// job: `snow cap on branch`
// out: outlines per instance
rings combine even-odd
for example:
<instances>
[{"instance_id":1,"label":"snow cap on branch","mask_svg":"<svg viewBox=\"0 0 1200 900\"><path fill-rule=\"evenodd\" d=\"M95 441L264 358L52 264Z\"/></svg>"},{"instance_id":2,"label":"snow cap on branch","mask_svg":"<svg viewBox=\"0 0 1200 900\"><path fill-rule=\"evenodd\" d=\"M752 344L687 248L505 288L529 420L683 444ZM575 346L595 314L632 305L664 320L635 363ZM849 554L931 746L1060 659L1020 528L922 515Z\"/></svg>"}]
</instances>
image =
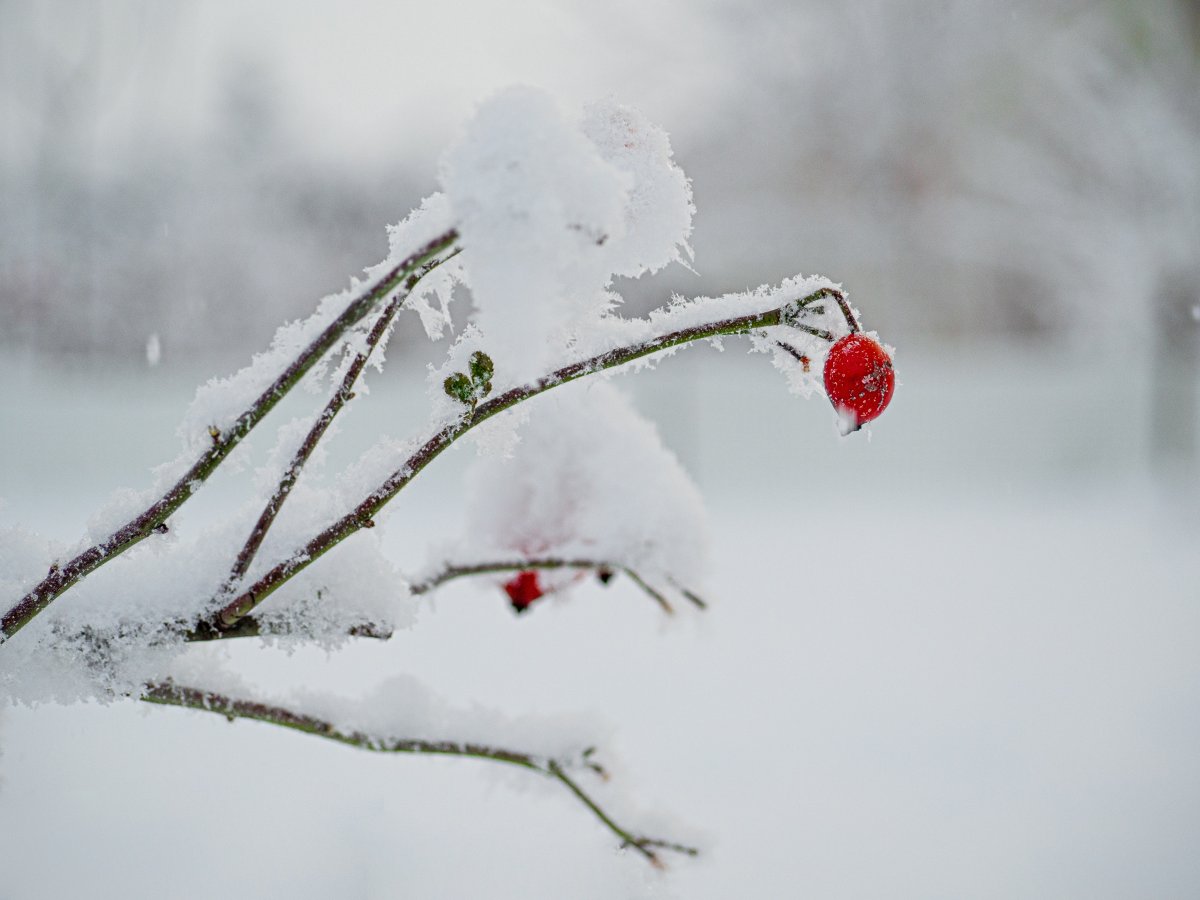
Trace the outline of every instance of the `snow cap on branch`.
<instances>
[{"instance_id":1,"label":"snow cap on branch","mask_svg":"<svg viewBox=\"0 0 1200 900\"><path fill-rule=\"evenodd\" d=\"M603 159L631 178L624 209L625 231L604 244L603 254L612 275L632 277L655 272L674 262L687 263L693 256L687 240L691 233L694 208L690 182L681 168L674 163L668 134L637 110L607 99L586 106L582 128Z\"/></svg>"},{"instance_id":2,"label":"snow cap on branch","mask_svg":"<svg viewBox=\"0 0 1200 900\"><path fill-rule=\"evenodd\" d=\"M708 549L707 517L698 491L673 454L663 446L654 425L640 416L616 387L604 381L569 385L532 402L529 420L511 457L481 456L468 476L470 504L467 542L456 554L467 560L488 559L584 558L633 568L648 578L673 577L696 585L703 573Z\"/></svg>"},{"instance_id":3,"label":"snow cap on branch","mask_svg":"<svg viewBox=\"0 0 1200 900\"><path fill-rule=\"evenodd\" d=\"M692 209L689 182L671 160L668 137L636 112L608 101L590 106L583 121L567 116L547 93L526 86L506 89L481 106L463 134L442 160L441 179L469 254L464 266L478 312L478 323L499 366L521 381L538 373L554 347L564 346L580 325L596 319L616 301L606 289L615 275L638 276L682 257L691 225Z\"/></svg>"}]
</instances>

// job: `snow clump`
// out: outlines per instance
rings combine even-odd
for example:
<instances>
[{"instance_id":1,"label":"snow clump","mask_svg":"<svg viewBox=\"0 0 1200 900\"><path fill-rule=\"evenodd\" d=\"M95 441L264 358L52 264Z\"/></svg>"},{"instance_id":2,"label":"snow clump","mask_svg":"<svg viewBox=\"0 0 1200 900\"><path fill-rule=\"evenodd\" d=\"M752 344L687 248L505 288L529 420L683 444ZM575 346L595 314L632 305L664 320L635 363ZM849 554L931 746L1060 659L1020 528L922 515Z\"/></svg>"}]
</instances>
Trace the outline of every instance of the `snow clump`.
<instances>
[{"instance_id":1,"label":"snow clump","mask_svg":"<svg viewBox=\"0 0 1200 900\"><path fill-rule=\"evenodd\" d=\"M582 119L567 115L547 93L526 86L507 89L481 106L463 134L441 161L441 180L467 250L466 275L478 314L476 321L497 364L515 380L526 380L540 373L555 347L566 346L575 334L620 301L608 289L615 275L635 277L691 254L687 246L693 209L689 182L672 160L668 136L634 110L607 101L591 105Z\"/></svg>"}]
</instances>

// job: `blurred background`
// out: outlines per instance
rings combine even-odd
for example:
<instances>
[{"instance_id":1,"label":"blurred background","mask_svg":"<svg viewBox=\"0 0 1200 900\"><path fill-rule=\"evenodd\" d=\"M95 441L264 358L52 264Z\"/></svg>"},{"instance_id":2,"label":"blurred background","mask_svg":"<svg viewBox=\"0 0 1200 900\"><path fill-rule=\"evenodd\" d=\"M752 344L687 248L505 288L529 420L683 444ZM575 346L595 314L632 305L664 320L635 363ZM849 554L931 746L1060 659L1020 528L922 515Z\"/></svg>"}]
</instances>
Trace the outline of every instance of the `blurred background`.
<instances>
[{"instance_id":1,"label":"blurred background","mask_svg":"<svg viewBox=\"0 0 1200 900\"><path fill-rule=\"evenodd\" d=\"M622 287L635 314L668 297L739 290L803 271L842 281L869 327L897 349L897 398L871 431L840 441L825 401L796 402L763 359L700 347L626 383L701 486L714 518L713 608L702 622L664 632L636 595L595 589L516 621L493 586L449 592L411 634L339 658L237 647L232 661L269 683L306 680L358 692L385 671L414 672L455 700L519 712L589 710L616 724L630 790L714 838L708 860L658 881L613 856L577 810L553 796L525 796L450 763L364 759L301 738L135 709L0 710L0 837L18 863L0 864L0 897L67 895L243 895L729 897L764 883L760 897L1194 897L1200 894L1200 142L1200 4L1190 0L862 0L453 2L0 2L0 520L71 542L115 488L149 484L148 468L178 453L174 430L198 381L239 368L275 331L386 254L385 228L437 187L437 158L480 99L515 81L547 86L569 107L612 93L665 127L695 191L695 273L679 267ZM348 411L330 466L352 458L382 430L409 434L423 418L424 364L441 356L413 320L401 323L369 414ZM428 537L458 528L458 477L472 453L448 454L383 525L402 570L420 566ZM182 528L211 522L241 490L224 469L188 509ZM223 859L231 841L264 853L188 880L189 849ZM47 866L64 821L78 840ZM132 845L145 848L136 868L116 864ZM214 788L214 760L233 770Z\"/></svg>"},{"instance_id":2,"label":"blurred background","mask_svg":"<svg viewBox=\"0 0 1200 900\"><path fill-rule=\"evenodd\" d=\"M696 274L677 269L627 288L632 313L658 304L670 292L713 293L771 282L802 269L842 281L886 340L910 353L1002 344L1041 355L1084 354L1146 395L1133 427L1153 435L1142 449L1173 465L1194 465L1200 320L1200 5L1188 0L1022 0L1006 3L773 0L593 4L571 0L504 4L292 3L15 2L0 3L0 348L37 356L37 366L144 362L149 335L156 335L164 362L236 365L265 345L279 321L308 313L314 301L384 255L384 229L436 187L436 159L481 98L514 81L548 86L569 106L611 93L666 127L696 193ZM401 341L420 340L412 321Z\"/></svg>"}]
</instances>

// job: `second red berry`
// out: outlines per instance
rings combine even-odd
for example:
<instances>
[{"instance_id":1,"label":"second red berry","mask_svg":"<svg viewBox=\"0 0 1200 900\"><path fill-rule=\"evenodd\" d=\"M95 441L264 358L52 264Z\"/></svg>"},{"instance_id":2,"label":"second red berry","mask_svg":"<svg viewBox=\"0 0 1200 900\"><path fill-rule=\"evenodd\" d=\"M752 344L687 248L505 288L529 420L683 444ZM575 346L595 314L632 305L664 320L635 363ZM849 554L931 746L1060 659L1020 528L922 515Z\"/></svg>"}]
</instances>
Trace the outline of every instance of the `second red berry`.
<instances>
[{"instance_id":1,"label":"second red berry","mask_svg":"<svg viewBox=\"0 0 1200 900\"><path fill-rule=\"evenodd\" d=\"M537 572L532 570L527 570L519 573L507 582L504 586L504 590L508 594L513 609L518 613L524 612L530 605L544 594Z\"/></svg>"}]
</instances>

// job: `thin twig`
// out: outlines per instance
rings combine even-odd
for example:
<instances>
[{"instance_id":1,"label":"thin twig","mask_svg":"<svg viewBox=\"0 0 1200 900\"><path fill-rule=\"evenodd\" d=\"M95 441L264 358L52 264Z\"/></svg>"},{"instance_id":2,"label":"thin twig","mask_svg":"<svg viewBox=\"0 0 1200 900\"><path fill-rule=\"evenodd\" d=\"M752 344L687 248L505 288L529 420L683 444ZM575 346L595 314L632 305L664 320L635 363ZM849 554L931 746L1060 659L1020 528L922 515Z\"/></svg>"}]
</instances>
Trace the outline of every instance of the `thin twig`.
<instances>
[{"instance_id":1,"label":"thin twig","mask_svg":"<svg viewBox=\"0 0 1200 900\"><path fill-rule=\"evenodd\" d=\"M667 578L677 590L690 602L702 610L707 610L709 604L693 591L684 586L671 576Z\"/></svg>"},{"instance_id":2,"label":"thin twig","mask_svg":"<svg viewBox=\"0 0 1200 900\"><path fill-rule=\"evenodd\" d=\"M477 759L514 765L557 780L626 846L636 849L655 865L661 867L662 863L653 848L664 849L690 856L699 855L696 848L659 839L636 835L621 826L567 774L564 763L553 758L476 743L383 737L353 730L345 730L325 720L279 706L253 701L237 699L222 694L179 685L169 681L147 685L140 698L147 702L209 712L224 716L231 721L237 718L250 719L287 728L358 748L375 752L452 756ZM600 767L589 759L591 752L590 748L576 764L593 772Z\"/></svg>"},{"instance_id":3,"label":"thin twig","mask_svg":"<svg viewBox=\"0 0 1200 900\"><path fill-rule=\"evenodd\" d=\"M397 265L355 300L298 355L248 409L224 432L214 430L212 443L195 463L155 502L105 539L93 545L64 564L53 567L44 579L23 597L0 618L0 644L15 634L53 601L83 577L151 535L160 532L165 520L189 499L229 454L341 337L346 331L360 320L382 299L404 283L411 274L453 245L459 235L451 230L431 241Z\"/></svg>"},{"instance_id":4,"label":"thin twig","mask_svg":"<svg viewBox=\"0 0 1200 900\"><path fill-rule=\"evenodd\" d=\"M850 333L857 333L861 331L861 326L844 293L838 290L830 289L830 294L835 297L837 303L849 327Z\"/></svg>"},{"instance_id":5,"label":"thin twig","mask_svg":"<svg viewBox=\"0 0 1200 900\"><path fill-rule=\"evenodd\" d=\"M405 463L351 511L313 538L292 556L278 564L220 610L214 623L217 628L228 627L250 612L281 585L359 529L373 525L375 515L431 462L455 441L479 424L520 403L553 388L605 369L613 368L676 346L716 336L741 334L781 325L804 328L798 320L814 300L829 294L832 289L823 288L811 295L764 312L685 328L633 345L617 348L559 369L530 384L512 389L480 404L457 420L444 426L407 459Z\"/></svg>"},{"instance_id":6,"label":"thin twig","mask_svg":"<svg viewBox=\"0 0 1200 900\"><path fill-rule=\"evenodd\" d=\"M856 333L861 331L861 326L843 291L830 287L825 287L803 299L798 306L803 309L809 306L817 300L826 297L833 297L839 309L847 323L850 333ZM809 333L833 342L834 338L831 332L798 326ZM814 309L813 311L824 311Z\"/></svg>"},{"instance_id":7,"label":"thin twig","mask_svg":"<svg viewBox=\"0 0 1200 900\"><path fill-rule=\"evenodd\" d=\"M775 345L784 351L803 366L806 373L811 362L809 357L791 345L783 341L775 341Z\"/></svg>"},{"instance_id":8,"label":"thin twig","mask_svg":"<svg viewBox=\"0 0 1200 900\"><path fill-rule=\"evenodd\" d=\"M670 850L694 857L698 855L699 849L675 843L633 835L624 829L613 820L570 778L556 761L550 760L548 764L549 772L562 783L613 832L622 839L621 847L632 847L644 855L651 864L658 868L664 868L661 858L650 848L655 847Z\"/></svg>"},{"instance_id":9,"label":"thin twig","mask_svg":"<svg viewBox=\"0 0 1200 900\"><path fill-rule=\"evenodd\" d=\"M396 293L376 320L366 339L365 349L357 353L345 373L341 383L315 421L284 472L273 494L264 507L247 540L238 555L226 581L226 591L231 594L237 583L244 577L268 532L281 510L304 467L334 419L345 405L354 395L354 386L373 352L389 328L395 316L411 295L411 292L424 276L462 251L457 249L443 257L429 262L408 277L403 291Z\"/></svg>"},{"instance_id":10,"label":"thin twig","mask_svg":"<svg viewBox=\"0 0 1200 900\"><path fill-rule=\"evenodd\" d=\"M620 569L639 587L649 596L658 603L665 613L672 616L674 613L674 609L664 595L648 583L636 572L626 567Z\"/></svg>"},{"instance_id":11,"label":"thin twig","mask_svg":"<svg viewBox=\"0 0 1200 900\"><path fill-rule=\"evenodd\" d=\"M806 333L826 341L831 342L835 340L834 334L826 329L817 328L803 324L796 324L792 326Z\"/></svg>"},{"instance_id":12,"label":"thin twig","mask_svg":"<svg viewBox=\"0 0 1200 900\"><path fill-rule=\"evenodd\" d=\"M644 592L669 614L673 614L674 610L667 598L659 591L651 586L640 574L630 567L617 562L588 559L533 558L482 562L467 564L449 564L434 574L410 586L409 591L415 595L424 594L447 582L461 577L532 570L580 569L601 572L623 572ZM673 579L669 579L684 597L702 609L707 607L695 594L682 587Z\"/></svg>"}]
</instances>

